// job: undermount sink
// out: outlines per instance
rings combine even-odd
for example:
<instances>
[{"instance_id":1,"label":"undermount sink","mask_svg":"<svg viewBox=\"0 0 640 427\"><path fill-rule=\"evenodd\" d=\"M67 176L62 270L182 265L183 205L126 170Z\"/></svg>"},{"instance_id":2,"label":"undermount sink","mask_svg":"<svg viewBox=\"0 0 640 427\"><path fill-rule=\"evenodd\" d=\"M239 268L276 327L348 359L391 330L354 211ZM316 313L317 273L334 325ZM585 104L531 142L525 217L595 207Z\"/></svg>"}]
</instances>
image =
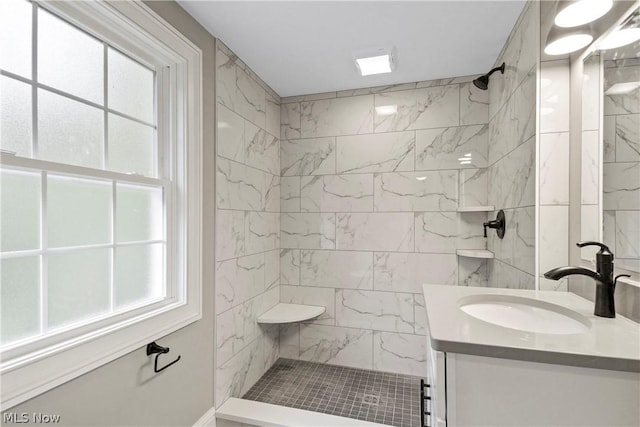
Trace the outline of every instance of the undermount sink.
<instances>
[{"instance_id":1,"label":"undermount sink","mask_svg":"<svg viewBox=\"0 0 640 427\"><path fill-rule=\"evenodd\" d=\"M538 333L562 335L583 333L589 330L591 323L586 317L565 307L546 302L533 299L508 295L470 295L459 300L459 308L467 314L483 321L507 328L523 331Z\"/></svg>"}]
</instances>

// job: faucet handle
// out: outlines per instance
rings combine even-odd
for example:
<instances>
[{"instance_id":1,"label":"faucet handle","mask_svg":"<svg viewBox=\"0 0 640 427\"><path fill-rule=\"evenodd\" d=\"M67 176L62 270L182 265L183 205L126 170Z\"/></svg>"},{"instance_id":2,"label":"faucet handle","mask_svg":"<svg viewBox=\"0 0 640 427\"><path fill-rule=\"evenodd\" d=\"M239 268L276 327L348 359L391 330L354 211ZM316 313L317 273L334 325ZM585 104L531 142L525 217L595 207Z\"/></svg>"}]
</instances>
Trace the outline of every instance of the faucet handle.
<instances>
[{"instance_id":1,"label":"faucet handle","mask_svg":"<svg viewBox=\"0 0 640 427\"><path fill-rule=\"evenodd\" d=\"M584 242L580 242L575 244L580 248L588 246L598 246L601 248L600 252L607 252L611 253L610 249L604 244L599 242L591 241L588 241Z\"/></svg>"}]
</instances>

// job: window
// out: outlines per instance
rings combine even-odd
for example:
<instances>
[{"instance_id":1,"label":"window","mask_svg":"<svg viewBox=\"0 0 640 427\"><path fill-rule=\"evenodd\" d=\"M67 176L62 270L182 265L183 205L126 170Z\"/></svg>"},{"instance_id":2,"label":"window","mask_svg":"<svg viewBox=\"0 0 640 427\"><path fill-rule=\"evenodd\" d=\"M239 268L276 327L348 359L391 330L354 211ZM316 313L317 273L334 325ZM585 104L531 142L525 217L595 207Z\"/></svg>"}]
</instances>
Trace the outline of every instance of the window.
<instances>
[{"instance_id":1,"label":"window","mask_svg":"<svg viewBox=\"0 0 640 427\"><path fill-rule=\"evenodd\" d=\"M83 373L200 318L200 190L201 186L200 83L200 51L138 2L61 2L55 5L24 0L0 1L0 249L0 348L2 352L2 404L5 409Z\"/></svg>"}]
</instances>

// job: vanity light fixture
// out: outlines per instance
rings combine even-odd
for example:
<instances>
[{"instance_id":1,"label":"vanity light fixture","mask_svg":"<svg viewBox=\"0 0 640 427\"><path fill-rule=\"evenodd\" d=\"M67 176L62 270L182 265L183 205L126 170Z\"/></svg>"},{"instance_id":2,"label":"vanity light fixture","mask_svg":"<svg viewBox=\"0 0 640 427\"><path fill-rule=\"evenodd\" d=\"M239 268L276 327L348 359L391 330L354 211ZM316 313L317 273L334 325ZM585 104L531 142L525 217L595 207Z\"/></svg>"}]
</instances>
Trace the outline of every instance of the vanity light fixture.
<instances>
[{"instance_id":1,"label":"vanity light fixture","mask_svg":"<svg viewBox=\"0 0 640 427\"><path fill-rule=\"evenodd\" d=\"M613 0L572 0L561 3L560 9L555 18L555 25L564 28L571 28L580 26L592 22L606 14L613 7Z\"/></svg>"},{"instance_id":2,"label":"vanity light fixture","mask_svg":"<svg viewBox=\"0 0 640 427\"><path fill-rule=\"evenodd\" d=\"M361 75L363 76L386 73L392 72L395 68L395 62L393 48L384 49L379 49L364 51L357 54L355 59L356 65Z\"/></svg>"},{"instance_id":3,"label":"vanity light fixture","mask_svg":"<svg viewBox=\"0 0 640 427\"><path fill-rule=\"evenodd\" d=\"M544 50L545 54L553 56L558 55L562 55L574 52L585 47L591 43L593 39L592 35L583 31L576 31L567 33L557 32L554 36L553 31L549 37L548 42Z\"/></svg>"},{"instance_id":4,"label":"vanity light fixture","mask_svg":"<svg viewBox=\"0 0 640 427\"><path fill-rule=\"evenodd\" d=\"M620 95L624 94L629 93L639 88L640 88L640 81L632 82L616 83L603 93L606 95Z\"/></svg>"},{"instance_id":5,"label":"vanity light fixture","mask_svg":"<svg viewBox=\"0 0 640 427\"><path fill-rule=\"evenodd\" d=\"M615 30L599 43L598 44L598 49L603 50L613 49L627 45L635 42L640 40L640 28L634 27L628 27L626 28L619 28Z\"/></svg>"}]
</instances>

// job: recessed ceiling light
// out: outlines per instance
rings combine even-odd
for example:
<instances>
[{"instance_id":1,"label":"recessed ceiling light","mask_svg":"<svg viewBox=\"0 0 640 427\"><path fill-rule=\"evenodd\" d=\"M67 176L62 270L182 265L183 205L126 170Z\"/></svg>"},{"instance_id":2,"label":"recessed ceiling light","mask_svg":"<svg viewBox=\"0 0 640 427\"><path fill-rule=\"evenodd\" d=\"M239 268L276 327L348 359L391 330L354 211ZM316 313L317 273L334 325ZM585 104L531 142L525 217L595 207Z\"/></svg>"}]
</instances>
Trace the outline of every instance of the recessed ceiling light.
<instances>
[{"instance_id":1,"label":"recessed ceiling light","mask_svg":"<svg viewBox=\"0 0 640 427\"><path fill-rule=\"evenodd\" d=\"M381 48L379 49L367 50L358 52L355 56L356 65L359 71L362 76L393 72L395 65L394 53L394 48Z\"/></svg>"},{"instance_id":2,"label":"recessed ceiling light","mask_svg":"<svg viewBox=\"0 0 640 427\"><path fill-rule=\"evenodd\" d=\"M607 13L611 8L613 4L613 0L575 0L569 2L563 9L558 12L555 19L555 23L557 26L565 28L579 26L594 21Z\"/></svg>"},{"instance_id":3,"label":"recessed ceiling light","mask_svg":"<svg viewBox=\"0 0 640 427\"><path fill-rule=\"evenodd\" d=\"M619 95L629 93L636 89L640 88L640 81L636 82L617 83L604 92L606 96L607 95Z\"/></svg>"},{"instance_id":4,"label":"recessed ceiling light","mask_svg":"<svg viewBox=\"0 0 640 427\"><path fill-rule=\"evenodd\" d=\"M561 55L570 53L578 50L588 45L593 39L592 35L584 33L573 33L562 36L547 44L544 51L547 55Z\"/></svg>"},{"instance_id":5,"label":"recessed ceiling light","mask_svg":"<svg viewBox=\"0 0 640 427\"><path fill-rule=\"evenodd\" d=\"M610 34L602 41L598 45L598 49L604 50L617 48L634 42L640 40L640 28L622 28L616 30Z\"/></svg>"}]
</instances>

